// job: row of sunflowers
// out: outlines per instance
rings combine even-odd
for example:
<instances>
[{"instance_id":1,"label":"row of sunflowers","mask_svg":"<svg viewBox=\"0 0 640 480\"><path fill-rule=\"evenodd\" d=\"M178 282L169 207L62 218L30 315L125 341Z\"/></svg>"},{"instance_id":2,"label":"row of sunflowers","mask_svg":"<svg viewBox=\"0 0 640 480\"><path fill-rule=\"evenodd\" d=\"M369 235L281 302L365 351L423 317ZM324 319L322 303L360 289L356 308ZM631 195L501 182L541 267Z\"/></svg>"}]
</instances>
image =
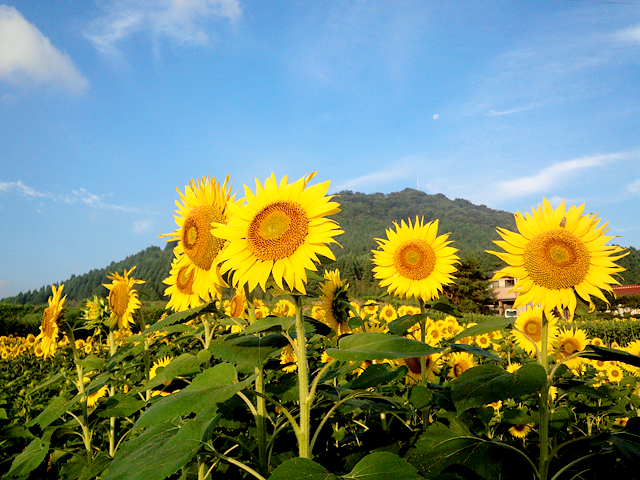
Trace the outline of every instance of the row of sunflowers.
<instances>
[{"instance_id":1,"label":"row of sunflowers","mask_svg":"<svg viewBox=\"0 0 640 480\"><path fill-rule=\"evenodd\" d=\"M394 224L373 253L373 274L390 295L417 302L420 307L354 304L347 283L336 269L317 276L318 265L336 259L330 247L342 230L329 216L339 211L339 204L327 193L329 182L311 185L313 173L291 183L271 177L236 201L227 182L206 177L189 183L176 202L176 231L163 236L177 243L166 289L168 315L153 325L144 325L132 270L110 275L108 301L96 298L87 302L84 327L95 329L92 341L81 344L64 320L62 286L55 288L44 313L40 334L31 340L45 362L68 357L76 369L64 369L45 384L63 386L42 412L25 423L22 440L32 438L23 451L12 454L7 478L99 478L109 479L220 478L296 479L309 478L467 478L521 478L523 473L545 480L573 474L596 479L602 472L628 474L637 457L639 340L615 349L569 324L579 304L604 297L623 270L615 262L625 254L618 246L608 246L607 225L581 207L551 206L547 200L530 214L515 214L518 233L498 228L500 252L492 252L508 265L495 275L516 277L517 307L528 307L517 319L490 318L483 322L461 324L452 308L437 301L444 285L454 282L458 257L447 234L438 235L438 221L427 223L418 218ZM254 298L257 289L290 297L270 309ZM308 282L319 282L321 302L305 306Z\"/></svg>"}]
</instances>

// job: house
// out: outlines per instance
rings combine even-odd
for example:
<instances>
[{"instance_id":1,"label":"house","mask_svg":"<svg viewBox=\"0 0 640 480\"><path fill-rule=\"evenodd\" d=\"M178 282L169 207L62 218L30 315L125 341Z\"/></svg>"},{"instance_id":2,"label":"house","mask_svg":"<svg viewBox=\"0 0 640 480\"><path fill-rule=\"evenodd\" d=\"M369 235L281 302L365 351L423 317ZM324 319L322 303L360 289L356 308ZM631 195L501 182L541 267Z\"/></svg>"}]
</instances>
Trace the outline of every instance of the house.
<instances>
[{"instance_id":1,"label":"house","mask_svg":"<svg viewBox=\"0 0 640 480\"><path fill-rule=\"evenodd\" d=\"M510 277L505 277L496 280L492 280L489 287L496 302L493 308L498 315L504 315L506 310L512 310L515 300L519 294L510 290L515 286L517 279ZM517 308L518 313L525 310L526 306ZM494 272L490 272L487 278L492 279L494 275Z\"/></svg>"}]
</instances>

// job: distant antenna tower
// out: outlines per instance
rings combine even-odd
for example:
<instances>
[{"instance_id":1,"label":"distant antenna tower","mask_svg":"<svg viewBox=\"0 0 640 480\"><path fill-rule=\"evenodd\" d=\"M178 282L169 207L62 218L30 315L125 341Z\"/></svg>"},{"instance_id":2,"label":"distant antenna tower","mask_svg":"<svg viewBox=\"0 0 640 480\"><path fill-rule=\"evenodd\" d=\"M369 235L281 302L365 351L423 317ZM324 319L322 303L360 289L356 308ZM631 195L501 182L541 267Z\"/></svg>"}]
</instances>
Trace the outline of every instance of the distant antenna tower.
<instances>
[{"instance_id":1,"label":"distant antenna tower","mask_svg":"<svg viewBox=\"0 0 640 480\"><path fill-rule=\"evenodd\" d=\"M420 190L419 183L419 174L417 174L417 188L418 192Z\"/></svg>"}]
</instances>

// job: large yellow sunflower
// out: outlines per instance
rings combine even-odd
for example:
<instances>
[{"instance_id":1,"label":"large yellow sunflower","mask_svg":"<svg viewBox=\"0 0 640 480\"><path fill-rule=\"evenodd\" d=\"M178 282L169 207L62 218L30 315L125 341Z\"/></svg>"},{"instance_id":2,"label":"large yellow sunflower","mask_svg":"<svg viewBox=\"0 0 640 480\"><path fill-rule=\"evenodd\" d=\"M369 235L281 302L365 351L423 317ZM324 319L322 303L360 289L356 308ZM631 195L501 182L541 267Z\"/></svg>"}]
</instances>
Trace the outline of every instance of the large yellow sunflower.
<instances>
[{"instance_id":1,"label":"large yellow sunflower","mask_svg":"<svg viewBox=\"0 0 640 480\"><path fill-rule=\"evenodd\" d=\"M41 349L43 357L46 358L53 355L57 349L59 329L58 321L62 313L64 305L67 296L62 297L63 284L57 290L55 285L52 286L52 290L53 296L48 298L48 307L45 308L40 329L40 334L35 338L36 343Z\"/></svg>"},{"instance_id":2,"label":"large yellow sunflower","mask_svg":"<svg viewBox=\"0 0 640 480\"><path fill-rule=\"evenodd\" d=\"M518 315L517 319L514 325L515 329L512 331L512 335L517 345L529 354L533 356L540 352L542 344L543 332L543 320L544 310L540 307L533 307L527 306L526 310ZM552 344L558 333L558 329L556 325L558 319L552 315L547 317L548 327L548 342Z\"/></svg>"},{"instance_id":3,"label":"large yellow sunflower","mask_svg":"<svg viewBox=\"0 0 640 480\"><path fill-rule=\"evenodd\" d=\"M555 309L560 312L568 309L572 318L577 304L576 293L590 303L592 295L607 301L602 290L612 292L611 284L620 283L612 277L625 269L614 262L625 255L620 247L604 245L613 237L605 235L607 223L598 228L599 221L596 214L581 215L585 206L565 208L564 200L555 210L547 200L543 198L543 204L533 211L532 215L516 213L515 218L519 234L498 227L498 232L503 240L494 242L506 252L488 251L509 264L494 275L494 280L505 277L512 277L519 279L512 290L518 293L514 308L530 303L541 304L546 312L550 313Z\"/></svg>"},{"instance_id":4,"label":"large yellow sunflower","mask_svg":"<svg viewBox=\"0 0 640 480\"><path fill-rule=\"evenodd\" d=\"M333 237L343 233L336 222L325 217L339 212L338 203L329 201L334 197L325 195L329 186L330 181L307 187L308 182L314 177L315 172L289 185L286 175L278 185L274 173L265 181L264 188L256 178L256 195L245 185L245 204L241 206L231 205L231 219L227 225L218 222L212 231L215 235L230 242L220 255L219 260L222 273L233 271L232 279L235 286L240 287L248 283L252 291L259 284L264 291L270 276L284 291L283 279L290 291L306 292L307 270L318 271L315 263L319 263L318 254L336 260L327 244L336 243Z\"/></svg>"},{"instance_id":5,"label":"large yellow sunflower","mask_svg":"<svg viewBox=\"0 0 640 480\"><path fill-rule=\"evenodd\" d=\"M380 280L380 286L387 287L388 293L408 299L412 297L426 301L439 297L443 285L454 282L452 274L457 270L454 265L458 260L457 249L449 247L448 234L437 236L438 220L424 224L424 219L417 218L414 225L410 220L408 226L403 220L400 225L394 222L395 230L387 229L387 239L376 239L378 246L378 250L374 250L374 277Z\"/></svg>"},{"instance_id":6,"label":"large yellow sunflower","mask_svg":"<svg viewBox=\"0 0 640 480\"><path fill-rule=\"evenodd\" d=\"M141 306L135 286L137 284L141 284L145 283L144 281L128 277L135 268L135 266L128 270L124 269L124 277L116 272L106 277L113 281L111 284L103 284L109 291L108 301L111 312L110 319L110 328L114 329L117 324L120 330L129 331L130 325L134 323L133 318L133 312Z\"/></svg>"},{"instance_id":7,"label":"large yellow sunflower","mask_svg":"<svg viewBox=\"0 0 640 480\"><path fill-rule=\"evenodd\" d=\"M322 292L323 308L324 314L321 320L328 325L339 335L350 332L351 331L348 325L350 306L346 291L349 286L348 281L340 279L340 271L336 269L331 271L325 271L324 276L325 280L322 284L321 288Z\"/></svg>"},{"instance_id":8,"label":"large yellow sunflower","mask_svg":"<svg viewBox=\"0 0 640 480\"><path fill-rule=\"evenodd\" d=\"M457 378L465 371L478 365L472 355L466 352L457 352L450 354L447 363L451 368L448 375L451 378Z\"/></svg>"},{"instance_id":9,"label":"large yellow sunflower","mask_svg":"<svg viewBox=\"0 0 640 480\"><path fill-rule=\"evenodd\" d=\"M228 207L234 203L234 199L231 195L231 186L226 185L230 177L228 175L222 185L213 178L203 177L196 182L192 179L185 189L185 193L178 192L181 201L176 201L177 208L174 217L178 228L172 233L159 236L168 237L168 241L178 241L174 251L176 259L171 269L181 273L183 283L189 284L190 295L196 295L207 301L214 297L221 298L222 288L228 286L220 274L216 259L224 246L224 240L213 235L211 229L213 224L225 224L228 220ZM184 300L180 303L188 303Z\"/></svg>"}]
</instances>

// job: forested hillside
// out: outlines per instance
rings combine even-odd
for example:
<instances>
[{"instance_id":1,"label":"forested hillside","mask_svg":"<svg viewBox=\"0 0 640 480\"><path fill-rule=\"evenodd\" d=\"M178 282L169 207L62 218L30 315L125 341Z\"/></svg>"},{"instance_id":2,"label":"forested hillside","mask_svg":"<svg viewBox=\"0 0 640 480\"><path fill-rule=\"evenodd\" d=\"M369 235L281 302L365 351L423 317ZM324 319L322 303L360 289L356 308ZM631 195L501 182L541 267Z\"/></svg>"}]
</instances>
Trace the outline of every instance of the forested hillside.
<instances>
[{"instance_id":1,"label":"forested hillside","mask_svg":"<svg viewBox=\"0 0 640 480\"><path fill-rule=\"evenodd\" d=\"M449 233L454 246L460 250L460 256L477 264L479 271L488 272L501 266L500 260L484 251L496 248L492 241L500 238L495 230L497 226L516 231L513 214L475 205L466 200L460 199L451 200L441 194L431 195L412 189L406 189L401 192L367 194L342 191L336 199L340 204L342 211L333 217L346 233L336 238L342 247L332 246L338 261L328 268L340 268L343 277L348 279L354 292L358 294L372 294L378 291L371 270L371 251L377 247L376 238L386 238L386 230L393 227L393 222L424 217L425 222L439 219L439 234ZM147 281L138 287L144 300L161 300L166 286L161 281L168 276L172 259L173 244L167 244L164 249L154 246L146 249L119 262L114 262L102 269L96 269L82 275L74 276L64 281L68 301L81 301L95 294L105 296L108 290L101 284L109 282L107 275L137 266L132 276ZM621 283L640 283L640 251L631 247L628 255L618 262L626 269ZM38 305L46 302L51 293L51 286L44 286L38 290L26 292L5 300L13 303Z\"/></svg>"}]
</instances>

